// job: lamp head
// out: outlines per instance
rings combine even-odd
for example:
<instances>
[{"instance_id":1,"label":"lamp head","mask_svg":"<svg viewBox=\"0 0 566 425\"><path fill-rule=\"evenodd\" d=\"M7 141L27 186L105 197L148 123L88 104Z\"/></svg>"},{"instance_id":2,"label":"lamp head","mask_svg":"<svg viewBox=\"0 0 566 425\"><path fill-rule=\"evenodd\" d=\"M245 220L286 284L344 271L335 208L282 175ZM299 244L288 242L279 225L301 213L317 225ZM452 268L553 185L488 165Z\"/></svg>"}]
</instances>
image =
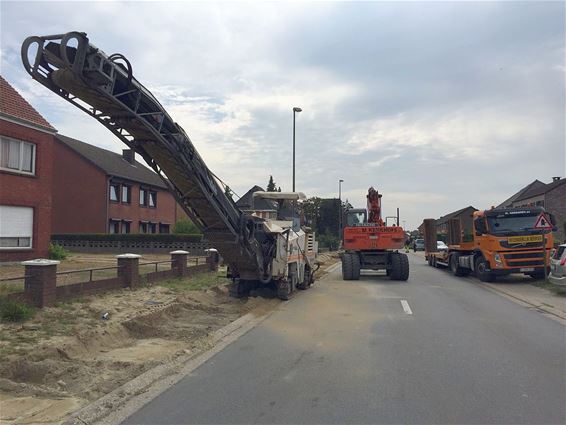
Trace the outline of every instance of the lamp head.
<instances>
[{"instance_id":1,"label":"lamp head","mask_svg":"<svg viewBox=\"0 0 566 425\"><path fill-rule=\"evenodd\" d=\"M302 109L299 107L294 107L293 110L295 112L302 112Z\"/></svg>"}]
</instances>

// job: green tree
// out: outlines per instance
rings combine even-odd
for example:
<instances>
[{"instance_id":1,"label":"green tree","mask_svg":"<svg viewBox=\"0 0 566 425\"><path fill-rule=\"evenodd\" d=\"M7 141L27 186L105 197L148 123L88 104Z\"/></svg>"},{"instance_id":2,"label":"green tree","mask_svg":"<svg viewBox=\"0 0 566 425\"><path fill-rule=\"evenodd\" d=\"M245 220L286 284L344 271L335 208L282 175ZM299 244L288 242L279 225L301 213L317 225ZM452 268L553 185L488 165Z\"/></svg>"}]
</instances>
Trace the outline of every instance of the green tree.
<instances>
[{"instance_id":1,"label":"green tree","mask_svg":"<svg viewBox=\"0 0 566 425\"><path fill-rule=\"evenodd\" d=\"M229 186L225 186L225 190L224 191L225 195L231 199L233 199L233 193L231 189L230 190Z\"/></svg>"},{"instance_id":2,"label":"green tree","mask_svg":"<svg viewBox=\"0 0 566 425\"><path fill-rule=\"evenodd\" d=\"M270 176L266 191L269 192L274 192L278 189L276 189L276 185L274 181L272 176L270 174Z\"/></svg>"}]
</instances>

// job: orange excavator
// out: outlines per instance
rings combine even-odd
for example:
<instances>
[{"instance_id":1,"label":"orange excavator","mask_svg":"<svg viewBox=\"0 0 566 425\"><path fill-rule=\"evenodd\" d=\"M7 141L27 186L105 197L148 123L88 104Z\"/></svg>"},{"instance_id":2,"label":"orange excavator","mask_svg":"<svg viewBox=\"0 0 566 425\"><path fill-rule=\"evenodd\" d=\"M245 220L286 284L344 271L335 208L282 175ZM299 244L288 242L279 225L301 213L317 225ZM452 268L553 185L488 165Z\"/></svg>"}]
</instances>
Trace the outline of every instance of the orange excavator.
<instances>
[{"instance_id":1,"label":"orange excavator","mask_svg":"<svg viewBox=\"0 0 566 425\"><path fill-rule=\"evenodd\" d=\"M359 280L361 270L365 269L374 270L385 270L390 279L395 280L406 281L409 276L409 264L407 255L397 251L404 247L406 237L403 228L397 225L388 226L381 216L381 201L382 195L370 186L367 197L367 209L349 209L346 215L346 225L343 231L343 247L345 252L341 255L343 280ZM397 224L399 220L397 216Z\"/></svg>"}]
</instances>

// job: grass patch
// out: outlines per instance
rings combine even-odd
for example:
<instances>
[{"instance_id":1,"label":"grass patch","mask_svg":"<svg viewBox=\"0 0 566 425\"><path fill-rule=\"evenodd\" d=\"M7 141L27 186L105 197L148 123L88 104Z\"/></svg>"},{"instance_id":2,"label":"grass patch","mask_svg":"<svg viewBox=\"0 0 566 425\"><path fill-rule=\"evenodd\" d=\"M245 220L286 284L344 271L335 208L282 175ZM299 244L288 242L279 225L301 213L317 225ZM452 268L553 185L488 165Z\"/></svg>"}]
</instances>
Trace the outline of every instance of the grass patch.
<instances>
[{"instance_id":1,"label":"grass patch","mask_svg":"<svg viewBox=\"0 0 566 425\"><path fill-rule=\"evenodd\" d=\"M31 307L24 303L6 299L2 299L4 300L0 300L0 320L4 322L22 322L27 320L31 318L35 313L35 308Z\"/></svg>"},{"instance_id":2,"label":"grass patch","mask_svg":"<svg viewBox=\"0 0 566 425\"><path fill-rule=\"evenodd\" d=\"M553 284L548 281L543 280L541 279L542 280L537 280L530 282L533 285L550 291L557 295L562 297L566 297L566 287L561 287Z\"/></svg>"},{"instance_id":3,"label":"grass patch","mask_svg":"<svg viewBox=\"0 0 566 425\"><path fill-rule=\"evenodd\" d=\"M159 285L170 289L176 292L195 290L202 290L217 285L222 282L223 277L219 276L216 272L209 272L196 275L197 276L170 279L156 283Z\"/></svg>"}]
</instances>

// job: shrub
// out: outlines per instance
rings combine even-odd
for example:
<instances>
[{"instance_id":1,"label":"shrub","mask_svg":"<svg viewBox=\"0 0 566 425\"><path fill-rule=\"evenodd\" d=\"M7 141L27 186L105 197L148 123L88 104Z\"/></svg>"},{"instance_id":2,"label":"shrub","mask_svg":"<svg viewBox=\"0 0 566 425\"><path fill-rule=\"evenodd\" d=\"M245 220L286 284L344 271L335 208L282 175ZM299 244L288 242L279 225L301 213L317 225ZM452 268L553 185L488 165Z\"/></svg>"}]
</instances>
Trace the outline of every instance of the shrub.
<instances>
[{"instance_id":1,"label":"shrub","mask_svg":"<svg viewBox=\"0 0 566 425\"><path fill-rule=\"evenodd\" d=\"M187 219L183 219L176 222L172 230L174 234L192 235L201 233L200 232L200 231L194 223Z\"/></svg>"},{"instance_id":2,"label":"shrub","mask_svg":"<svg viewBox=\"0 0 566 425\"><path fill-rule=\"evenodd\" d=\"M35 313L35 309L23 303L11 300L5 300L0 301L0 320L7 322L21 322L26 320L32 317Z\"/></svg>"},{"instance_id":3,"label":"shrub","mask_svg":"<svg viewBox=\"0 0 566 425\"><path fill-rule=\"evenodd\" d=\"M69 251L59 245L51 244L49 246L49 258L53 260L64 260L68 257L69 253Z\"/></svg>"}]
</instances>

